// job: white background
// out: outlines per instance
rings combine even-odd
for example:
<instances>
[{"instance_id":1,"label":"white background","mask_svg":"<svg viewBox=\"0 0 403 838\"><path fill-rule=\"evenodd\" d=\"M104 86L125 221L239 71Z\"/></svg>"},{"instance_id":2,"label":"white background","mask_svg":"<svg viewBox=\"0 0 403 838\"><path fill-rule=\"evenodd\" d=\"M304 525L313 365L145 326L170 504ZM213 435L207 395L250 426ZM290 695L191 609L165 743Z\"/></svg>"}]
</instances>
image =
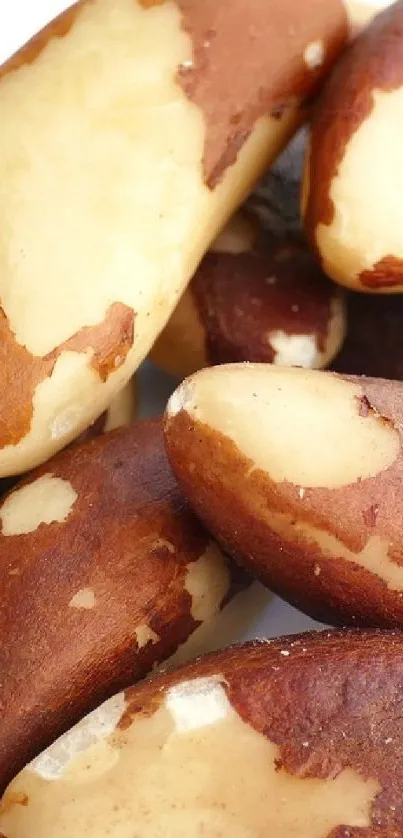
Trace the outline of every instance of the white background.
<instances>
[{"instance_id":1,"label":"white background","mask_svg":"<svg viewBox=\"0 0 403 838\"><path fill-rule=\"evenodd\" d=\"M59 13L70 4L64 0L14 0L10 3L5 0L0 0L0 64L4 61L53 17ZM251 627L247 637L262 636L270 637L276 635L293 633L320 626L275 597L265 612ZM140 372L141 412L142 416L153 415L161 412L164 408L166 400L175 384L146 363Z\"/></svg>"}]
</instances>

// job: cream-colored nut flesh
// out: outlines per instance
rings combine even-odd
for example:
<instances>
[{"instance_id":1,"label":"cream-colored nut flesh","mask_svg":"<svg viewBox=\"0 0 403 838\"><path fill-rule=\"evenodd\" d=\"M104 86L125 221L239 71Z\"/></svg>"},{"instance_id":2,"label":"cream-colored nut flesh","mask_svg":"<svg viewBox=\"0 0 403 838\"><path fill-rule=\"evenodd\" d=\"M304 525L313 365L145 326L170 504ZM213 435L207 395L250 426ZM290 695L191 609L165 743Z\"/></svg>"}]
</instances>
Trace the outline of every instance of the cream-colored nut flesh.
<instances>
[{"instance_id":1,"label":"cream-colored nut flesh","mask_svg":"<svg viewBox=\"0 0 403 838\"><path fill-rule=\"evenodd\" d=\"M136 417L138 405L138 397L136 380L134 376L125 387L115 396L106 413L104 429L104 433L120 427L127 427Z\"/></svg>"},{"instance_id":2,"label":"cream-colored nut flesh","mask_svg":"<svg viewBox=\"0 0 403 838\"><path fill-rule=\"evenodd\" d=\"M373 106L371 112L348 141L336 174L331 183L330 195L334 208L334 217L330 225L318 224L316 231L316 240L326 272L339 282L356 290L372 290L360 282L360 275L364 272L371 272L385 257L392 256L403 263L403 243L401 231L403 181L403 149L401 144L393 142L392 138L401 136L403 131L403 87L396 90L376 90L372 92ZM392 293L403 290L403 284L374 289ZM370 165L373 160L377 161L376 165Z\"/></svg>"},{"instance_id":3,"label":"cream-colored nut flesh","mask_svg":"<svg viewBox=\"0 0 403 838\"><path fill-rule=\"evenodd\" d=\"M387 294L403 291L403 247L400 234L403 154L397 138L401 133L403 125L403 86L402 59L403 3L398 2L391 4L385 3L382 11L343 54L325 83L312 119L310 140L306 159L302 206L307 233L327 274L341 284L363 292Z\"/></svg>"},{"instance_id":4,"label":"cream-colored nut flesh","mask_svg":"<svg viewBox=\"0 0 403 838\"><path fill-rule=\"evenodd\" d=\"M183 409L196 420L223 434L235 444L245 457L277 483L284 481L303 487L342 487L379 474L394 464L400 449L400 440L397 431L376 414L367 416L360 415L360 386L331 374L267 365L244 364L223 366L203 370L186 380L171 397L167 410L168 421Z\"/></svg>"},{"instance_id":5,"label":"cream-colored nut flesh","mask_svg":"<svg viewBox=\"0 0 403 838\"><path fill-rule=\"evenodd\" d=\"M326 838L340 824L363 829L371 825L371 806L380 789L379 784L349 768L339 771L335 777L326 779L293 776L279 766L279 748L245 721L228 700L222 679L217 675L183 681L167 690L158 707L151 715L137 716L118 730L117 711L125 709L124 699L110 702L70 734L65 746L60 742L18 776L7 792L0 817L0 828L8 838L30 838L35 824L35 838L66 838L71 835L99 838L109 835L119 838L130 838L134 833L142 838L177 838L182 835L211 838L265 838L269 835L294 835L300 838Z\"/></svg>"},{"instance_id":6,"label":"cream-colored nut flesh","mask_svg":"<svg viewBox=\"0 0 403 838\"><path fill-rule=\"evenodd\" d=\"M95 0L80 7L66 36L49 40L34 61L2 75L0 86L0 293L12 354L4 359L8 372L6 391L14 412L0 427L0 476L23 472L51 456L77 436L108 407L114 395L125 385L162 329L205 250L294 131L300 119L299 109L289 108L278 118L266 116L259 118L235 160L213 189L206 184L202 165L206 132L205 115L186 95L178 80L178 69L193 65L192 37L183 29L179 9L172 1L152 5L133 0ZM124 352L107 353L105 345L109 338L108 313L113 305L128 316ZM97 366L98 353L106 357L101 375ZM35 367L39 372L20 376L21 368L29 371ZM84 340L79 349L72 348L75 338ZM100 333L94 339L88 333L97 327Z\"/></svg>"},{"instance_id":7,"label":"cream-colored nut flesh","mask_svg":"<svg viewBox=\"0 0 403 838\"><path fill-rule=\"evenodd\" d=\"M378 13L392 4L395 0L344 0L347 11L349 16L351 29L353 35L357 34L367 26Z\"/></svg>"},{"instance_id":8,"label":"cream-colored nut flesh","mask_svg":"<svg viewBox=\"0 0 403 838\"><path fill-rule=\"evenodd\" d=\"M25 486L9 495L0 507L1 534L5 536L16 536L35 532L39 526L46 525L56 522L63 523L71 512L77 499L77 495L70 482L54 476L50 473Z\"/></svg>"}]
</instances>

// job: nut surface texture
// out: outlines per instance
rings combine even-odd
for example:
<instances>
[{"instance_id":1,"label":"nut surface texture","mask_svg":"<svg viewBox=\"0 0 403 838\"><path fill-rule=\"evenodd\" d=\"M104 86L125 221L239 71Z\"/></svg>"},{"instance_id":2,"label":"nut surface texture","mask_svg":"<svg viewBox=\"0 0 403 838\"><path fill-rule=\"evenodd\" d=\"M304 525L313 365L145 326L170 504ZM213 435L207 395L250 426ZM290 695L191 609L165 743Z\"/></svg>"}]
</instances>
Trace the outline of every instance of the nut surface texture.
<instances>
[{"instance_id":1,"label":"nut surface texture","mask_svg":"<svg viewBox=\"0 0 403 838\"><path fill-rule=\"evenodd\" d=\"M24 770L7 791L0 807L0 829L7 838L31 838L34 823L35 838L64 838L68 833L96 838L137 833L142 838L203 835L207 838L267 838L267 834L313 838L397 838L403 831L403 778L400 755L402 746L403 642L401 634L345 632L307 635L236 647L116 696Z\"/></svg>"},{"instance_id":2,"label":"nut surface texture","mask_svg":"<svg viewBox=\"0 0 403 838\"><path fill-rule=\"evenodd\" d=\"M402 484L403 384L395 381L338 376L334 373L246 364L205 369L185 381L173 395L168 405L165 426L167 448L172 466L193 508L222 545L273 590L310 615L325 622L359 625L403 626L403 555Z\"/></svg>"},{"instance_id":3,"label":"nut surface texture","mask_svg":"<svg viewBox=\"0 0 403 838\"><path fill-rule=\"evenodd\" d=\"M0 717L0 786L7 782L27 761L85 713L113 693L145 675L157 663L170 657L198 629L205 628L199 643L201 650L211 648L207 623L218 617L221 607L249 582L229 563L190 510L177 485L166 458L160 421L147 421L103 435L58 455L22 482L4 499L0 507L0 627L2 639L0 657L2 711Z\"/></svg>"}]
</instances>

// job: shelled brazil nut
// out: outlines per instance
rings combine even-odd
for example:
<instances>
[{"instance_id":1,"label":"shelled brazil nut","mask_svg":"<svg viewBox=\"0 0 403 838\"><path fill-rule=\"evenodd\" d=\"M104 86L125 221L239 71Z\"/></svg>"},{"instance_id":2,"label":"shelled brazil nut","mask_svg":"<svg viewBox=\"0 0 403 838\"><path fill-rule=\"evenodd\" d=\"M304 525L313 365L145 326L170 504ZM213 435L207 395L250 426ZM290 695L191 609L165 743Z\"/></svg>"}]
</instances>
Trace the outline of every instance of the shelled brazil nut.
<instances>
[{"instance_id":1,"label":"shelled brazil nut","mask_svg":"<svg viewBox=\"0 0 403 838\"><path fill-rule=\"evenodd\" d=\"M93 838L110 835L174 838L201 835L217 838L266 838L270 835L304 838L332 838L338 836L400 836L403 831L403 774L400 754L403 746L402 725L403 636L399 633L353 632L346 631L290 637L226 650L120 694L90 716L21 773L6 792L0 808L0 831L9 838L31 838L34 824L35 838L64 838L68 834Z\"/></svg>"},{"instance_id":2,"label":"shelled brazil nut","mask_svg":"<svg viewBox=\"0 0 403 838\"><path fill-rule=\"evenodd\" d=\"M193 514L177 487L164 452L161 421L136 422L130 428L114 431L63 452L33 473L10 493L0 506L0 634L1 709L0 720L0 787L10 780L24 764L79 718L111 694L138 679L188 641L189 648L182 647L181 658L229 641L224 619L217 620L221 608L251 583L244 573L226 559ZM239 603L238 622L242 633L242 620L251 619L251 606L245 593ZM256 593L255 598L261 608L269 599ZM237 633L232 612L231 627Z\"/></svg>"},{"instance_id":3,"label":"shelled brazil nut","mask_svg":"<svg viewBox=\"0 0 403 838\"><path fill-rule=\"evenodd\" d=\"M165 422L167 450L177 478L196 513L225 548L274 591L306 613L327 623L388 627L403 626L403 467L402 446L403 424L403 383L399 382L264 365L245 364L204 369L185 381L169 400Z\"/></svg>"},{"instance_id":4,"label":"shelled brazil nut","mask_svg":"<svg viewBox=\"0 0 403 838\"><path fill-rule=\"evenodd\" d=\"M276 236L244 217L234 218L205 257L163 332L152 349L150 357L163 370L175 376L184 377L210 364L238 361L250 361L316 368L327 366L340 350L346 333L346 318L343 297L337 287L326 278L301 238L296 235Z\"/></svg>"},{"instance_id":5,"label":"shelled brazil nut","mask_svg":"<svg viewBox=\"0 0 403 838\"><path fill-rule=\"evenodd\" d=\"M337 281L356 290L374 293L403 292L403 246L401 233L403 156L401 143L396 138L400 136L403 114L403 1L399 0L377 17L340 59L323 91L314 116L306 165L303 205L306 229L327 273Z\"/></svg>"},{"instance_id":6,"label":"shelled brazil nut","mask_svg":"<svg viewBox=\"0 0 403 838\"><path fill-rule=\"evenodd\" d=\"M305 116L304 102L311 98L349 37L349 4L341 0L284 2L279 6L276 0L238 0L223 7L214 0L169 2L149 0L81 0L62 14L0 69L0 294L2 305L0 324L0 383L4 412L0 417L0 477L25 472L61 449L98 417L141 362L168 319L206 249Z\"/></svg>"}]
</instances>

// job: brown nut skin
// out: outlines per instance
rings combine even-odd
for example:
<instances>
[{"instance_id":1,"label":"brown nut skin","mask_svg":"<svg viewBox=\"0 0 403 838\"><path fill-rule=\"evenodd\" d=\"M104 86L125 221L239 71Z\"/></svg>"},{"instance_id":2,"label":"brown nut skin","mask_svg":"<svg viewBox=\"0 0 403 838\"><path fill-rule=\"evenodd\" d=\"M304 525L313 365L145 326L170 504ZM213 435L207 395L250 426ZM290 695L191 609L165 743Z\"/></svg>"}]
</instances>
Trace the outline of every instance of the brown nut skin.
<instances>
[{"instance_id":1,"label":"brown nut skin","mask_svg":"<svg viewBox=\"0 0 403 838\"><path fill-rule=\"evenodd\" d=\"M273 591L309 615L325 623L388 627L403 626L403 494L403 383L393 381L338 376L333 373L245 364L205 369L182 383L168 404L165 422L166 445L173 469L194 510L225 549Z\"/></svg>"},{"instance_id":2,"label":"brown nut skin","mask_svg":"<svg viewBox=\"0 0 403 838\"><path fill-rule=\"evenodd\" d=\"M169 657L209 616L214 616L232 595L247 584L246 579L230 566L193 514L178 488L165 456L161 421L139 422L63 452L16 486L0 507L1 532L0 537L0 629L2 640L0 648L1 695L0 736L0 784L1 788L30 759L81 716L117 690L144 676L156 663Z\"/></svg>"},{"instance_id":3,"label":"brown nut skin","mask_svg":"<svg viewBox=\"0 0 403 838\"><path fill-rule=\"evenodd\" d=\"M70 445L76 445L81 444L95 438L101 434L115 429L121 427L125 427L131 424L135 420L138 407L138 399L137 388L135 378L133 378L115 397L107 410L88 428L76 439ZM0 478L0 497L6 493L18 483L21 477Z\"/></svg>"},{"instance_id":4,"label":"brown nut skin","mask_svg":"<svg viewBox=\"0 0 403 838\"><path fill-rule=\"evenodd\" d=\"M208 247L304 119L306 106L349 38L348 12L342 0L283 0L234 0L223 8L215 1L114 0L112 14L109 0L81 0L55 20L0 69L0 124L7 125L0 142L0 230L0 385L6 422L0 414L0 477L24 473L66 446L98 417L144 359L165 325Z\"/></svg>"},{"instance_id":5,"label":"brown nut skin","mask_svg":"<svg viewBox=\"0 0 403 838\"><path fill-rule=\"evenodd\" d=\"M400 144L394 140L399 135L403 109L403 4L400 0L380 14L346 51L335 67L321 94L313 119L306 163L303 196L303 211L307 233L320 258L325 271L336 281L357 291L385 294L403 291L403 246L400 233L402 208L401 185L398 174L402 167Z\"/></svg>"},{"instance_id":6,"label":"brown nut skin","mask_svg":"<svg viewBox=\"0 0 403 838\"><path fill-rule=\"evenodd\" d=\"M244 361L273 363L278 365L320 368L327 366L341 348L346 332L345 308L342 294L325 276L303 241L295 235L277 237L266 230L257 228L255 236L247 226L233 231L234 221L229 224L226 233L205 257L164 331L154 346L149 358L170 375L183 378L202 368L210 365Z\"/></svg>"},{"instance_id":7,"label":"brown nut skin","mask_svg":"<svg viewBox=\"0 0 403 838\"><path fill-rule=\"evenodd\" d=\"M71 830L73 834L102 838L117 830L130 835L135 823L138 835L204 835L208 838L287 836L317 838L399 838L403 833L402 715L403 711L403 638L401 633L344 631L308 634L240 646L203 658L170 675L152 680L127 691L101 710L105 729L88 719L23 771L5 793L0 810L0 829L7 838L30 838L35 823L35 838L63 838Z\"/></svg>"},{"instance_id":8,"label":"brown nut skin","mask_svg":"<svg viewBox=\"0 0 403 838\"><path fill-rule=\"evenodd\" d=\"M376 296L351 292L347 297L347 335L341 351L331 366L334 371L346 374L354 374L403 381L403 297L399 295Z\"/></svg>"}]
</instances>

